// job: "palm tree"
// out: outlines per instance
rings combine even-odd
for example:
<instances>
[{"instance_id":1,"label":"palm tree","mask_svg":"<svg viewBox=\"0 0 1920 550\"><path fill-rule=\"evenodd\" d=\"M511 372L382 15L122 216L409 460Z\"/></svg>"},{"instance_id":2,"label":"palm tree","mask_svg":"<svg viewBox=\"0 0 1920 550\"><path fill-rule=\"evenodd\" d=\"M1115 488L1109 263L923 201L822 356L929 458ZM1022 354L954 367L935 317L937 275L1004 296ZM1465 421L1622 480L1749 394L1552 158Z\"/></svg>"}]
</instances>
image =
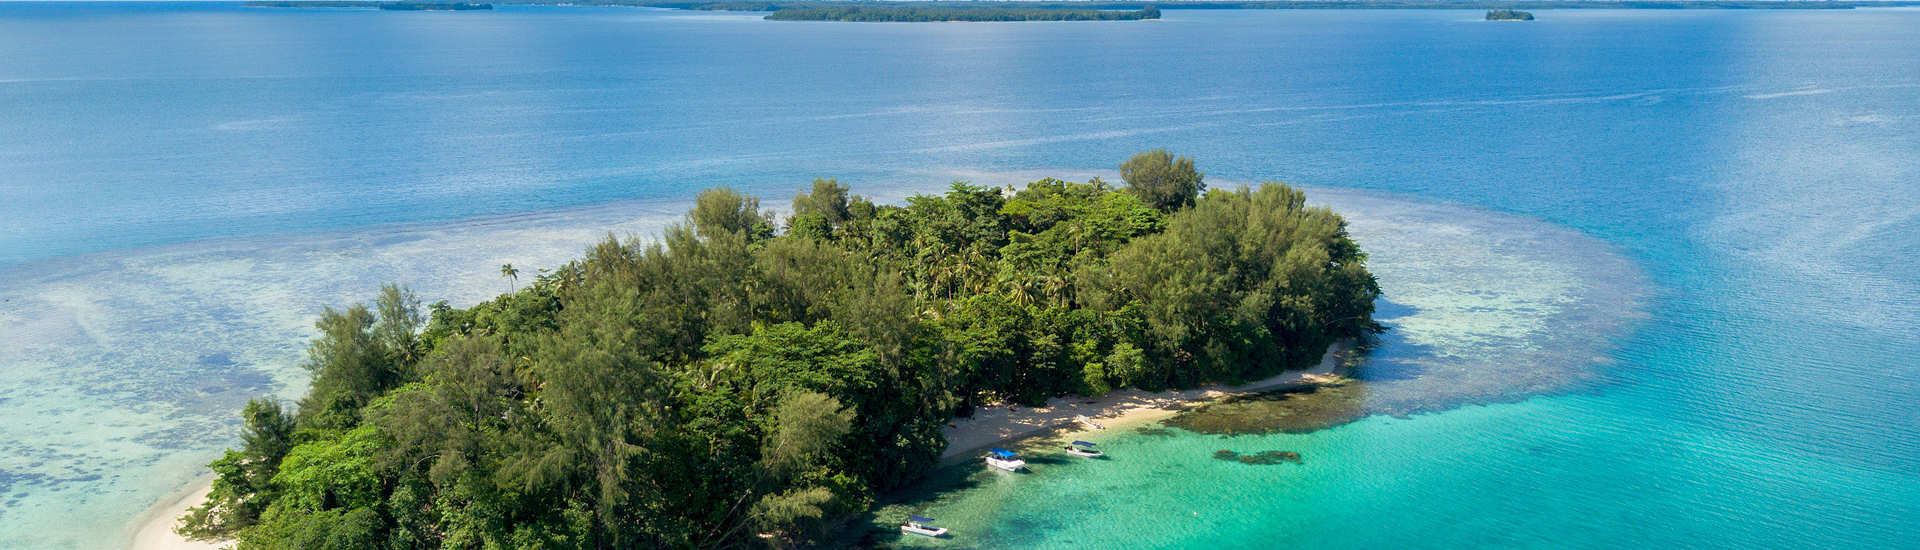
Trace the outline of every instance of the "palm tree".
<instances>
[{"instance_id":1,"label":"palm tree","mask_svg":"<svg viewBox=\"0 0 1920 550\"><path fill-rule=\"evenodd\" d=\"M519 272L511 263L501 264L500 271L502 278L510 278L510 291L517 291L516 285Z\"/></svg>"},{"instance_id":2,"label":"palm tree","mask_svg":"<svg viewBox=\"0 0 1920 550\"><path fill-rule=\"evenodd\" d=\"M1035 288L1034 279L1030 277L1010 275L1002 271L1000 283L1004 293L1015 303L1022 306L1032 306L1036 304Z\"/></svg>"}]
</instances>

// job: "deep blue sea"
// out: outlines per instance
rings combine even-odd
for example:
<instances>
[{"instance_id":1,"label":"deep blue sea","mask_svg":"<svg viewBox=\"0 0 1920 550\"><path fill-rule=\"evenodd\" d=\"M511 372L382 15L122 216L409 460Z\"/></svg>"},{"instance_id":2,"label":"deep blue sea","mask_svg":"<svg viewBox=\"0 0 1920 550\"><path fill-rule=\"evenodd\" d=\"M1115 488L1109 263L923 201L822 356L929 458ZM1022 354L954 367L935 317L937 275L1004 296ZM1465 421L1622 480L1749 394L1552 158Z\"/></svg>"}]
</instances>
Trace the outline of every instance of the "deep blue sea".
<instances>
[{"instance_id":1,"label":"deep blue sea","mask_svg":"<svg viewBox=\"0 0 1920 550\"><path fill-rule=\"evenodd\" d=\"M1308 433L1224 437L1181 431L1110 435L1108 463L1037 462L1035 474L941 485L905 507L950 518L956 534L933 545L965 548L1914 548L1920 539L1920 10L1537 10L1534 23L1483 23L1480 11L1169 11L1157 22L861 24L765 22L755 14L560 7L445 13L243 8L235 4L0 4L0 549L122 547L131 524L154 503L188 486L235 436L235 411L250 396L302 393L301 351L318 308L367 298L389 279L458 305L507 289L497 265L556 266L600 234L657 231L698 189L728 184L780 205L811 177L837 177L860 193L891 199L961 180L997 183L1106 174L1129 153L1162 146L1195 157L1214 185L1285 179L1350 214L1387 287L1382 318L1396 328L1374 362L1428 388L1382 381L1361 402L1509 380L1512 387ZM1300 451L1305 463L1255 467L1211 458L1222 449Z\"/></svg>"}]
</instances>

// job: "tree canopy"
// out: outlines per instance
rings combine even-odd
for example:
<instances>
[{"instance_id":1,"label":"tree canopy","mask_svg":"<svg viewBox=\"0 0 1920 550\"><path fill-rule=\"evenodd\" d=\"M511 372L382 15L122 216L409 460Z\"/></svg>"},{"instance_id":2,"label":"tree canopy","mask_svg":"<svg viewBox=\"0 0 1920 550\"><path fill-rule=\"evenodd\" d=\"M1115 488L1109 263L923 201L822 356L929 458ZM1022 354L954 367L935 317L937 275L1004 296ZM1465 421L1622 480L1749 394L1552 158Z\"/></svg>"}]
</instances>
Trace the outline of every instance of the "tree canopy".
<instances>
[{"instance_id":1,"label":"tree canopy","mask_svg":"<svg viewBox=\"0 0 1920 550\"><path fill-rule=\"evenodd\" d=\"M1193 159L1189 157L1175 157L1164 149L1157 149L1135 155L1120 165L1121 176L1128 185L1128 190L1146 204L1168 212L1192 205L1197 195L1204 190L1203 176L1195 167Z\"/></svg>"},{"instance_id":2,"label":"tree canopy","mask_svg":"<svg viewBox=\"0 0 1920 550\"><path fill-rule=\"evenodd\" d=\"M1309 365L1334 341L1377 331L1370 314L1379 290L1343 220L1282 183L1205 192L1190 160L1155 151L1128 163L1128 187L1044 179L1014 190L955 183L945 194L913 196L900 205L879 205L825 179L794 198L791 215L780 221L754 198L724 188L701 193L686 220L650 240L605 238L577 259L489 301L461 309L438 303L424 309L407 289L389 284L373 305L324 311L308 353L313 385L295 412L267 399L248 404L242 445L211 465L218 477L208 502L192 512L182 531L200 537L233 536L241 548L740 548L803 545L883 492L911 482L933 465L945 445L939 429L948 418L992 402L1038 403L1065 394L1098 395L1123 386L1156 389L1243 381Z\"/></svg>"}]
</instances>

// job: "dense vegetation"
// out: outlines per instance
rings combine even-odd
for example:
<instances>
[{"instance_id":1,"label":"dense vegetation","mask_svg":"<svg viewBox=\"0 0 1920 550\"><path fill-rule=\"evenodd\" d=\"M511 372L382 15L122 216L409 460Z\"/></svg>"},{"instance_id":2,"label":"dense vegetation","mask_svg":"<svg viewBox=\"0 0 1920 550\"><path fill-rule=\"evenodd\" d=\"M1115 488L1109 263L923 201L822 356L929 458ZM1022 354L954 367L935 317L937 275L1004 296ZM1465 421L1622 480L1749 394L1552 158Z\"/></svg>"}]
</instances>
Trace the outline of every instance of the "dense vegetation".
<instances>
[{"instance_id":1,"label":"dense vegetation","mask_svg":"<svg viewBox=\"0 0 1920 550\"><path fill-rule=\"evenodd\" d=\"M1507 9L1488 10L1485 16L1485 20L1490 21L1530 21L1534 20L1534 16L1530 12Z\"/></svg>"},{"instance_id":2,"label":"dense vegetation","mask_svg":"<svg viewBox=\"0 0 1920 550\"><path fill-rule=\"evenodd\" d=\"M769 14L765 19L791 21L894 22L951 22L960 21L983 22L1008 21L1111 21L1159 19L1159 9L1150 6L1133 11L1043 8L1022 9L1004 8L965 8L890 6L836 6L832 7L801 7L780 9Z\"/></svg>"},{"instance_id":3,"label":"dense vegetation","mask_svg":"<svg viewBox=\"0 0 1920 550\"><path fill-rule=\"evenodd\" d=\"M576 260L490 301L460 310L438 302L426 309L403 287L387 285L373 305L325 310L307 354L313 384L295 409L259 399L246 406L243 443L210 466L217 475L209 500L190 514L182 532L199 537L234 537L241 549L582 548L741 548L801 544L869 505L877 493L914 481L943 450L942 422L989 402L1039 403L1064 393L1098 395L1123 386L1157 389L1246 380L1313 363L1330 343L1379 330L1370 317L1378 289L1340 215L1305 205L1303 193L1282 184L1207 191L1191 160L1158 151L1137 156L1121 167L1128 187L1045 179L1016 190L955 184L945 194L914 196L903 205L878 205L827 179L795 197L783 224L751 198L724 188L704 191L685 220L651 242L606 238Z\"/></svg>"}]
</instances>

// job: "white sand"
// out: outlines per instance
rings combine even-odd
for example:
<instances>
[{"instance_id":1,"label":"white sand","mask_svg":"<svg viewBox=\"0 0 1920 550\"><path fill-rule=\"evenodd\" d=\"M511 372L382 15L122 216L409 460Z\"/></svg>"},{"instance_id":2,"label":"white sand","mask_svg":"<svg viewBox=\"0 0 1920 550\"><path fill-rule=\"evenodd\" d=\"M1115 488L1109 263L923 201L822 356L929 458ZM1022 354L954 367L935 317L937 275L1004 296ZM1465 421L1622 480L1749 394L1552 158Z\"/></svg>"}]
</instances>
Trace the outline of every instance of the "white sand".
<instances>
[{"instance_id":1,"label":"white sand","mask_svg":"<svg viewBox=\"0 0 1920 550\"><path fill-rule=\"evenodd\" d=\"M1011 445L1015 441L1056 432L1068 434L1095 431L1074 420L1078 416L1086 416L1110 430L1168 417L1191 405L1234 395L1338 381L1338 354L1348 348L1338 344L1328 350L1320 363L1306 370L1290 371L1262 380L1238 386L1217 385L1187 390L1151 393L1135 389L1114 392L1099 398L1073 396L1050 399L1045 407L1016 406L1011 412L1005 404L977 409L973 417L953 420L942 431L950 445L942 456L942 462L970 456L990 447Z\"/></svg>"},{"instance_id":2,"label":"white sand","mask_svg":"<svg viewBox=\"0 0 1920 550\"><path fill-rule=\"evenodd\" d=\"M203 502L210 491L212 479L208 478L197 483L189 490L179 494L170 500L163 501L147 512L130 542L130 550L215 550L221 548L225 541L191 541L174 532L179 520L190 508Z\"/></svg>"}]
</instances>

